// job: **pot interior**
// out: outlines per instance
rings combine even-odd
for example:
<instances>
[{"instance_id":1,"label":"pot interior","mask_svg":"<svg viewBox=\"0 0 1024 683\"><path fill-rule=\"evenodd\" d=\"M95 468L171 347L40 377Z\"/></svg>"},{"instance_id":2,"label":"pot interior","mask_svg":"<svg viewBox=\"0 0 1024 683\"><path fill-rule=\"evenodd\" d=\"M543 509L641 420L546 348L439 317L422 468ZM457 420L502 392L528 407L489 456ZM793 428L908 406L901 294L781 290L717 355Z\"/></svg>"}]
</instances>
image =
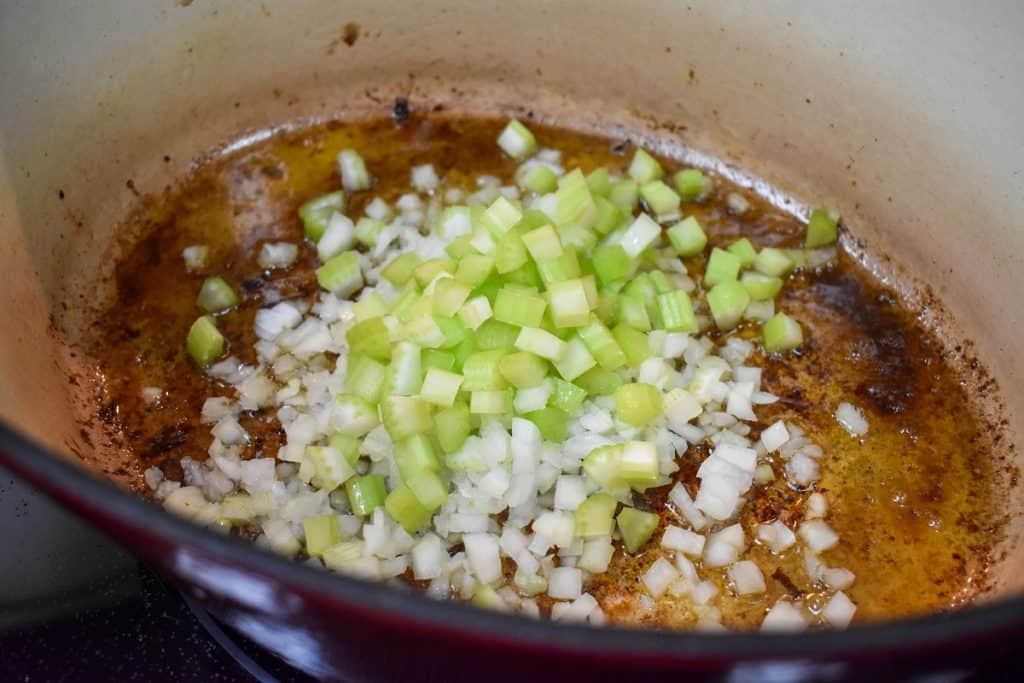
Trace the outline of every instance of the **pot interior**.
<instances>
[{"instance_id":1,"label":"pot interior","mask_svg":"<svg viewBox=\"0 0 1024 683\"><path fill-rule=\"evenodd\" d=\"M689 160L713 165L755 189L784 188L795 213L823 199L841 209L848 229L844 244L901 294L961 359L979 359L1003 391L977 386L978 408L1005 422L1006 434L993 435L993 457L1017 457L1011 443L1024 415L1024 397L1014 391L1024 369L1014 341L1024 314L1014 295L1024 291L1022 268L1024 184L1019 116L1024 110L1024 94L1004 85L1024 70L1024 59L1014 46L1021 10L1007 5L982 14L944 1L925 16L897 6L867 14L839 6L820 11L784 2L750 16L739 3L526 3L486 8L470 2L440 2L414 6L394 1L337 4L310 0L264 8L241 2L186 6L108 1L68 9L13 2L0 11L0 231L0 264L7 275L0 306L10 323L0 346L0 414L3 420L94 471L126 484L139 475L129 451L111 435L94 398L100 377L80 346L112 270L115 231L131 206L159 194L190 169L193 160L230 140L253 141L281 126L377 113L396 97L481 114L514 114L528 108L550 123L633 138L661 149L685 147ZM1015 487L1006 500L1013 517L993 575L991 596L1024 590L1020 493ZM75 35L101 35L103 40L77 41Z\"/></svg>"}]
</instances>

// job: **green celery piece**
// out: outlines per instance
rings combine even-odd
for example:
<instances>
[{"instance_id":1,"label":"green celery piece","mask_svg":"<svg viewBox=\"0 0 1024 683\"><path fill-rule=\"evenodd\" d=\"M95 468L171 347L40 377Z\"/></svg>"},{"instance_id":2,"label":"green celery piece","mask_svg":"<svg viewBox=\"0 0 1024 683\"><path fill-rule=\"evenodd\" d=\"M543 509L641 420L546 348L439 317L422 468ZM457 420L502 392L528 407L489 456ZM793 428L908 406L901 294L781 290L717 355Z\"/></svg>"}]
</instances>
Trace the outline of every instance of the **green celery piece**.
<instances>
[{"instance_id":1,"label":"green celery piece","mask_svg":"<svg viewBox=\"0 0 1024 683\"><path fill-rule=\"evenodd\" d=\"M664 409L662 394L656 387L643 383L632 383L623 385L617 389L614 395L616 406L616 416L622 421L635 426L641 426L649 423L661 415Z\"/></svg>"},{"instance_id":2,"label":"green celery piece","mask_svg":"<svg viewBox=\"0 0 1024 683\"><path fill-rule=\"evenodd\" d=\"M303 224L306 237L313 242L319 241L326 229L331 216L335 212L344 213L346 202L345 192L340 190L314 198L299 206L298 214Z\"/></svg>"},{"instance_id":3,"label":"green celery piece","mask_svg":"<svg viewBox=\"0 0 1024 683\"><path fill-rule=\"evenodd\" d=\"M794 269L795 265L792 259L783 250L769 247L761 250L755 259L754 268L762 274L774 277L783 277L789 274Z\"/></svg>"},{"instance_id":4,"label":"green celery piece","mask_svg":"<svg viewBox=\"0 0 1024 683\"><path fill-rule=\"evenodd\" d=\"M393 259L389 264L382 269L381 273L383 277L397 287L403 286L413 277L413 273L418 266L422 263L422 259L414 252L406 252Z\"/></svg>"},{"instance_id":5,"label":"green celery piece","mask_svg":"<svg viewBox=\"0 0 1024 683\"><path fill-rule=\"evenodd\" d=\"M611 190L611 183L608 169L604 167L599 167L586 176L586 182L592 194L598 196L607 197Z\"/></svg>"},{"instance_id":6,"label":"green celery piece","mask_svg":"<svg viewBox=\"0 0 1024 683\"><path fill-rule=\"evenodd\" d=\"M742 238L733 242L727 247L727 251L735 255L740 259L741 267L744 268L750 267L754 262L758 253L748 238Z\"/></svg>"},{"instance_id":7,"label":"green celery piece","mask_svg":"<svg viewBox=\"0 0 1024 683\"><path fill-rule=\"evenodd\" d=\"M468 407L465 403L457 402L452 406L439 411L434 415L439 445L446 454L454 453L460 449L471 431L471 419Z\"/></svg>"},{"instance_id":8,"label":"green celery piece","mask_svg":"<svg viewBox=\"0 0 1024 683\"><path fill-rule=\"evenodd\" d=\"M545 360L531 353L523 351L520 351L503 356L499 362L499 370L504 378L511 384L518 388L528 388L540 385L545 379L549 371L549 365Z\"/></svg>"},{"instance_id":9,"label":"green celery piece","mask_svg":"<svg viewBox=\"0 0 1024 683\"><path fill-rule=\"evenodd\" d=\"M417 397L395 396L389 396L382 399L379 405L382 421L393 441L399 441L415 434L431 432L434 425L431 415L431 405Z\"/></svg>"},{"instance_id":10,"label":"green celery piece","mask_svg":"<svg viewBox=\"0 0 1024 683\"><path fill-rule=\"evenodd\" d=\"M625 179L612 184L608 197L610 201L616 205L622 211L624 216L629 216L634 212L639 202L639 184L634 179Z\"/></svg>"},{"instance_id":11,"label":"green celery piece","mask_svg":"<svg viewBox=\"0 0 1024 683\"><path fill-rule=\"evenodd\" d=\"M603 285L607 285L615 281L624 279L633 274L636 264L619 244L596 247L592 255L594 270L598 279Z\"/></svg>"},{"instance_id":12,"label":"green celery piece","mask_svg":"<svg viewBox=\"0 0 1024 683\"><path fill-rule=\"evenodd\" d=\"M805 241L805 248L815 248L825 246L836 242L838 238L838 218L834 216L826 209L819 208L812 211L808 224Z\"/></svg>"},{"instance_id":13,"label":"green celery piece","mask_svg":"<svg viewBox=\"0 0 1024 683\"><path fill-rule=\"evenodd\" d=\"M613 394L619 387L623 385L623 381L619 374L613 371L607 370L600 367L595 367L582 374L574 380L575 384L586 391L587 395L592 396L608 396Z\"/></svg>"},{"instance_id":14,"label":"green celery piece","mask_svg":"<svg viewBox=\"0 0 1024 683\"><path fill-rule=\"evenodd\" d=\"M741 266L741 259L736 255L716 247L712 251L705 270L704 280L705 286L712 287L722 282L737 280Z\"/></svg>"},{"instance_id":15,"label":"green celery piece","mask_svg":"<svg viewBox=\"0 0 1024 683\"><path fill-rule=\"evenodd\" d=\"M206 279L203 283L197 298L197 305L207 313L217 313L231 308L237 305L240 301L236 291L221 277L215 276Z\"/></svg>"},{"instance_id":16,"label":"green celery piece","mask_svg":"<svg viewBox=\"0 0 1024 683\"><path fill-rule=\"evenodd\" d=\"M664 171L659 162L655 159L646 151L638 148L626 173L640 185L661 179L664 175Z\"/></svg>"},{"instance_id":17,"label":"green celery piece","mask_svg":"<svg viewBox=\"0 0 1024 683\"><path fill-rule=\"evenodd\" d=\"M347 297L360 289L364 283L358 253L354 251L346 251L331 258L315 271L317 281L322 288L342 298Z\"/></svg>"},{"instance_id":18,"label":"green celery piece","mask_svg":"<svg viewBox=\"0 0 1024 683\"><path fill-rule=\"evenodd\" d=\"M464 378L462 390L469 392L496 390L505 389L507 385L506 381L500 370L500 361L505 354L504 350L489 350L475 352L463 362L462 373Z\"/></svg>"},{"instance_id":19,"label":"green celery piece","mask_svg":"<svg viewBox=\"0 0 1024 683\"><path fill-rule=\"evenodd\" d=\"M385 480L383 476L375 474L368 474L350 478L345 483L346 492L353 514L363 517L369 516L377 508L383 506L387 495Z\"/></svg>"},{"instance_id":20,"label":"green celery piece","mask_svg":"<svg viewBox=\"0 0 1024 683\"><path fill-rule=\"evenodd\" d=\"M681 170L672 177L677 190L684 201L691 202L699 199L704 192L705 188L705 180L702 172L698 169L690 169Z\"/></svg>"},{"instance_id":21,"label":"green celery piece","mask_svg":"<svg viewBox=\"0 0 1024 683\"><path fill-rule=\"evenodd\" d=\"M615 525L614 516L619 501L603 491L591 495L581 503L575 512L575 535L581 538L588 538L611 535Z\"/></svg>"},{"instance_id":22,"label":"green celery piece","mask_svg":"<svg viewBox=\"0 0 1024 683\"><path fill-rule=\"evenodd\" d=\"M554 385L554 390L549 401L550 405L561 410L570 415L576 411L585 399L587 395L587 391L576 385L556 377L551 379Z\"/></svg>"},{"instance_id":23,"label":"green celery piece","mask_svg":"<svg viewBox=\"0 0 1024 683\"><path fill-rule=\"evenodd\" d=\"M408 485L402 484L389 493L385 501L385 509L391 516L398 523L411 535L416 533L426 525L431 519L431 512L422 505Z\"/></svg>"},{"instance_id":24,"label":"green celery piece","mask_svg":"<svg viewBox=\"0 0 1024 683\"><path fill-rule=\"evenodd\" d=\"M547 303L541 296L516 288L505 287L498 292L493 309L494 320L522 327L538 327L542 320Z\"/></svg>"},{"instance_id":25,"label":"green celery piece","mask_svg":"<svg viewBox=\"0 0 1024 683\"><path fill-rule=\"evenodd\" d=\"M497 320L491 319L484 322L476 331L474 337L475 345L480 351L501 350L508 350L513 348L520 331L517 326Z\"/></svg>"},{"instance_id":26,"label":"green celery piece","mask_svg":"<svg viewBox=\"0 0 1024 683\"><path fill-rule=\"evenodd\" d=\"M803 341L802 331L799 323L783 313L777 313L771 320L762 327L762 335L765 351L769 353L784 352L794 349L801 345Z\"/></svg>"},{"instance_id":27,"label":"green celery piece","mask_svg":"<svg viewBox=\"0 0 1024 683\"><path fill-rule=\"evenodd\" d=\"M524 418L534 423L538 428L544 440L559 443L563 442L568 435L568 416L563 410L550 406L545 408L525 414Z\"/></svg>"},{"instance_id":28,"label":"green celery piece","mask_svg":"<svg viewBox=\"0 0 1024 683\"><path fill-rule=\"evenodd\" d=\"M390 333L387 326L380 317L370 319L357 323L348 330L346 337L351 354L362 354L383 362L390 361L392 353L392 345L390 339Z\"/></svg>"},{"instance_id":29,"label":"green celery piece","mask_svg":"<svg viewBox=\"0 0 1024 683\"><path fill-rule=\"evenodd\" d=\"M630 507L624 507L617 517L618 527L623 539L627 552L634 554L648 542L658 527L659 519L656 514L640 511Z\"/></svg>"},{"instance_id":30,"label":"green celery piece","mask_svg":"<svg viewBox=\"0 0 1024 683\"><path fill-rule=\"evenodd\" d=\"M683 258L691 258L702 253L708 240L700 224L695 217L690 216L668 229L667 234L670 242L678 255Z\"/></svg>"},{"instance_id":31,"label":"green celery piece","mask_svg":"<svg viewBox=\"0 0 1024 683\"><path fill-rule=\"evenodd\" d=\"M306 517L303 521L304 532L306 539L306 552L312 557L319 557L328 548L335 545L341 541L340 521L337 515L333 514Z\"/></svg>"},{"instance_id":32,"label":"green celery piece","mask_svg":"<svg viewBox=\"0 0 1024 683\"><path fill-rule=\"evenodd\" d=\"M529 256L525 245L521 236L515 230L509 230L498 240L493 255L496 269L499 274L505 274L518 269L527 263Z\"/></svg>"},{"instance_id":33,"label":"green celery piece","mask_svg":"<svg viewBox=\"0 0 1024 683\"><path fill-rule=\"evenodd\" d=\"M611 331L623 351L630 366L636 367L652 355L647 335L625 323L621 323Z\"/></svg>"},{"instance_id":34,"label":"green celery piece","mask_svg":"<svg viewBox=\"0 0 1024 683\"><path fill-rule=\"evenodd\" d=\"M781 278L764 275L757 272L750 271L744 273L741 277L740 281L749 294L751 299L755 301L773 300L781 290L783 285Z\"/></svg>"},{"instance_id":35,"label":"green celery piece","mask_svg":"<svg viewBox=\"0 0 1024 683\"><path fill-rule=\"evenodd\" d=\"M456 264L454 260L450 258L435 258L423 262L413 270L413 275L420 286L425 287L441 273L446 272L452 274L455 272Z\"/></svg>"},{"instance_id":36,"label":"green celery piece","mask_svg":"<svg viewBox=\"0 0 1024 683\"><path fill-rule=\"evenodd\" d=\"M218 329L213 318L209 316L202 316L193 323L188 333L186 343L186 349L189 355L198 366L204 369L210 366L223 354L225 347L225 339Z\"/></svg>"},{"instance_id":37,"label":"green celery piece","mask_svg":"<svg viewBox=\"0 0 1024 683\"><path fill-rule=\"evenodd\" d=\"M716 285L707 293L706 298L717 327L723 330L730 330L739 323L750 301L750 297L745 287L739 281L727 281Z\"/></svg>"},{"instance_id":38,"label":"green celery piece","mask_svg":"<svg viewBox=\"0 0 1024 683\"><path fill-rule=\"evenodd\" d=\"M697 332L698 328L691 301L686 293L681 290L676 290L671 292L657 295L656 301L659 318L662 329L690 333Z\"/></svg>"},{"instance_id":39,"label":"green celery piece","mask_svg":"<svg viewBox=\"0 0 1024 683\"><path fill-rule=\"evenodd\" d=\"M430 438L423 434L414 434L396 445L394 459L403 481L407 482L422 471L440 472L442 466Z\"/></svg>"}]
</instances>

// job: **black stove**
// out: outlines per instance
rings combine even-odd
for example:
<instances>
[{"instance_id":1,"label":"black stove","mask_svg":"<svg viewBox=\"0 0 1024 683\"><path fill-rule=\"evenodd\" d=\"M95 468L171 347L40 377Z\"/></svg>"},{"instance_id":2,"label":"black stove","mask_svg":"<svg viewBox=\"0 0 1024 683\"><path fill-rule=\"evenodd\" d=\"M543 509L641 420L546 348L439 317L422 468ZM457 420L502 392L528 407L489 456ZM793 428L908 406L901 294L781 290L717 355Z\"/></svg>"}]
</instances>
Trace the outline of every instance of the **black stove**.
<instances>
[{"instance_id":1,"label":"black stove","mask_svg":"<svg viewBox=\"0 0 1024 683\"><path fill-rule=\"evenodd\" d=\"M0 468L0 682L45 683L63 681L225 682L302 683L310 680L247 640L221 626L196 603L172 587L115 544ZM1024 681L1024 667L1017 652L1006 652L980 667L916 680L929 683L952 683L962 681ZM789 679L781 669L770 680L782 682ZM749 680L743 675L725 678L729 681Z\"/></svg>"}]
</instances>

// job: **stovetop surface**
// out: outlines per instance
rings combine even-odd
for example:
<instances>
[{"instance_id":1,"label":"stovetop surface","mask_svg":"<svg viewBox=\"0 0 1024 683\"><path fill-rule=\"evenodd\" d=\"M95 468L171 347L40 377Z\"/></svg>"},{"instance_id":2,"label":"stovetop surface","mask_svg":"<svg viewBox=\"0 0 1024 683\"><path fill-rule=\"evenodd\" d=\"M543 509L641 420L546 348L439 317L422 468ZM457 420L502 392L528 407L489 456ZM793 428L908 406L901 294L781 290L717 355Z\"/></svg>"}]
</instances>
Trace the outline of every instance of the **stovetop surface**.
<instances>
[{"instance_id":1,"label":"stovetop surface","mask_svg":"<svg viewBox=\"0 0 1024 683\"><path fill-rule=\"evenodd\" d=\"M50 683L59 681L232 682L299 683L310 680L245 640L224 630L200 608L100 533L93 530L0 468L0 682ZM926 679L929 683L951 683L955 681L1024 681L1024 666L1016 652L1005 652L977 668Z\"/></svg>"}]
</instances>

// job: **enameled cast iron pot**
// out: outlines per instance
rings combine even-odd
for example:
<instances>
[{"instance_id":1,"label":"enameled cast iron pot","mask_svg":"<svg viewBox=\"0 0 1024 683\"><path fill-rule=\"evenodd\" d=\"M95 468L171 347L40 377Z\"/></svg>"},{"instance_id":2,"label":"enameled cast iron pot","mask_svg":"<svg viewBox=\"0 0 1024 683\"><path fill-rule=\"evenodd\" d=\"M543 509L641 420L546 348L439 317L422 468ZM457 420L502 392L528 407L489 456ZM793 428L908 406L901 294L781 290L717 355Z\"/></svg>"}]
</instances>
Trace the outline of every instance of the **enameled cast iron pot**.
<instances>
[{"instance_id":1,"label":"enameled cast iron pot","mask_svg":"<svg viewBox=\"0 0 1024 683\"><path fill-rule=\"evenodd\" d=\"M69 3L8 0L0 5L0 273L0 462L105 531L204 601L214 613L304 670L325 679L494 680L552 675L594 678L661 676L669 672L730 672L734 679L767 675L810 678L941 669L975 657L1024 634L1024 566L1020 522L1014 521L985 604L943 616L789 636L681 634L563 626L492 614L307 569L183 522L113 484L131 464L124 451L105 445L87 383L90 359L75 349L111 261L112 234L137 191L156 194L188 169L190 160L226 141L259 138L276 125L371 113L401 95L417 106L440 103L451 109L509 114L524 106L555 122L644 138L651 144L685 144L691 160L717 164L750 185L771 182L797 199L825 196L847 216L844 244L915 301L934 291L947 307L927 309L946 339L970 338L1002 387L1011 432L1019 428L1024 406L1019 331L1024 320L1024 171L1024 54L1019 49L1024 7L1012 1L968 5L955 2L593 2L378 1L196 2L109 0ZM1022 506L1016 489L1004 502L1015 514Z\"/></svg>"}]
</instances>

